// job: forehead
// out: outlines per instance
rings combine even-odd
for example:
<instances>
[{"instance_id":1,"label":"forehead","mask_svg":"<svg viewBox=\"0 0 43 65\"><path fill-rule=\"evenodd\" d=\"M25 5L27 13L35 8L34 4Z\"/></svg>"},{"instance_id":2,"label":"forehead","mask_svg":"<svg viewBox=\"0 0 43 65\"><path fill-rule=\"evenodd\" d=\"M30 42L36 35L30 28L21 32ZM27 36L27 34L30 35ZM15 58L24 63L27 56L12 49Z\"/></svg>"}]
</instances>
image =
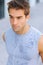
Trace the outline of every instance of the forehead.
<instances>
[{"instance_id":1,"label":"forehead","mask_svg":"<svg viewBox=\"0 0 43 65\"><path fill-rule=\"evenodd\" d=\"M17 10L15 9L10 9L9 11L9 15L16 17L17 16L23 16L24 14L24 10L22 9Z\"/></svg>"}]
</instances>

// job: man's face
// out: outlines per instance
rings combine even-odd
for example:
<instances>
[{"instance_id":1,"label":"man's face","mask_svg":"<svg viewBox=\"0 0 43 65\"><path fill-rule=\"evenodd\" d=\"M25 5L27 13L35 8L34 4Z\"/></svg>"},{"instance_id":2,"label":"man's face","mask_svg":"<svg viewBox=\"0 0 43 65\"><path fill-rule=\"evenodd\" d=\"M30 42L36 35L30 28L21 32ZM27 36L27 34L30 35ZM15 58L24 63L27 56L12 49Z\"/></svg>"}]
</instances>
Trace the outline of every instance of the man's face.
<instances>
[{"instance_id":1,"label":"man's face","mask_svg":"<svg viewBox=\"0 0 43 65\"><path fill-rule=\"evenodd\" d=\"M27 17L26 15L25 17L24 10L21 9L17 10L12 8L9 10L10 22L12 27L15 32L22 30L23 28L26 24L28 18Z\"/></svg>"}]
</instances>

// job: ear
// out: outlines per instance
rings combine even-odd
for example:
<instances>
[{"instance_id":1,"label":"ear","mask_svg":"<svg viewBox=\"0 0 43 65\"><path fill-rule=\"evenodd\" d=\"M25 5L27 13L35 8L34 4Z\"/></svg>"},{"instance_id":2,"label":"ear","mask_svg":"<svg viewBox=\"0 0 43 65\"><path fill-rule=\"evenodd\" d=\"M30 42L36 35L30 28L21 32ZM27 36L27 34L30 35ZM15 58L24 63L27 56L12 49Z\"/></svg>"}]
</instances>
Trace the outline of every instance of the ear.
<instances>
[{"instance_id":1,"label":"ear","mask_svg":"<svg viewBox=\"0 0 43 65\"><path fill-rule=\"evenodd\" d=\"M29 13L26 17L27 22L30 18L30 14Z\"/></svg>"}]
</instances>

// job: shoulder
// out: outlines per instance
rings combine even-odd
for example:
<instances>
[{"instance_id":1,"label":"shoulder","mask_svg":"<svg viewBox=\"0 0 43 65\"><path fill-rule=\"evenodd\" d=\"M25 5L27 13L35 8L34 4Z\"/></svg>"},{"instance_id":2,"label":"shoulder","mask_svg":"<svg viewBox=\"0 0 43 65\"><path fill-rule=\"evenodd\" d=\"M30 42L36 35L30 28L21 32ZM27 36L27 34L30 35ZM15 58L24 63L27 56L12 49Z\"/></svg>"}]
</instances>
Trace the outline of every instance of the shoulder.
<instances>
[{"instance_id":1,"label":"shoulder","mask_svg":"<svg viewBox=\"0 0 43 65\"><path fill-rule=\"evenodd\" d=\"M31 25L31 29L33 33L41 35L39 34L42 34L39 30L32 26Z\"/></svg>"},{"instance_id":2,"label":"shoulder","mask_svg":"<svg viewBox=\"0 0 43 65\"><path fill-rule=\"evenodd\" d=\"M35 38L37 42L38 41L40 37L41 34L42 36L42 34L39 30L32 26L31 29L31 33L34 38L34 40Z\"/></svg>"},{"instance_id":3,"label":"shoulder","mask_svg":"<svg viewBox=\"0 0 43 65\"><path fill-rule=\"evenodd\" d=\"M37 29L33 27L32 28L32 33L33 31L32 35L34 35L35 40L39 41L38 42L38 49L40 53L43 52L43 33L42 33Z\"/></svg>"},{"instance_id":4,"label":"shoulder","mask_svg":"<svg viewBox=\"0 0 43 65\"><path fill-rule=\"evenodd\" d=\"M3 33L2 36L3 41L5 42L5 33Z\"/></svg>"},{"instance_id":5,"label":"shoulder","mask_svg":"<svg viewBox=\"0 0 43 65\"><path fill-rule=\"evenodd\" d=\"M7 36L8 38L11 33L11 29L10 29L6 30L6 31L2 33L2 38L5 43Z\"/></svg>"},{"instance_id":6,"label":"shoulder","mask_svg":"<svg viewBox=\"0 0 43 65\"><path fill-rule=\"evenodd\" d=\"M39 41L38 46L39 52L43 52L43 35L41 35Z\"/></svg>"}]
</instances>

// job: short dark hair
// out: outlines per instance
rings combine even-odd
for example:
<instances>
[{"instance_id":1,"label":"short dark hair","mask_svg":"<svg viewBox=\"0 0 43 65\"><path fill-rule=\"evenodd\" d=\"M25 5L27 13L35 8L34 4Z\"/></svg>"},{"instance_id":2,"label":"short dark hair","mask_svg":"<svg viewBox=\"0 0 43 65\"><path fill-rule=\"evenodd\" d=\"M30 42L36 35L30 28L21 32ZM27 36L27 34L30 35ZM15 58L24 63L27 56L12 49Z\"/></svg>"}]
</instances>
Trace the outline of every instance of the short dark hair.
<instances>
[{"instance_id":1,"label":"short dark hair","mask_svg":"<svg viewBox=\"0 0 43 65\"><path fill-rule=\"evenodd\" d=\"M12 1L8 2L8 11L12 8L14 8L18 10L19 9L24 9L25 13L24 11L24 14L27 15L30 13L30 8L29 1L27 0L10 0Z\"/></svg>"}]
</instances>

